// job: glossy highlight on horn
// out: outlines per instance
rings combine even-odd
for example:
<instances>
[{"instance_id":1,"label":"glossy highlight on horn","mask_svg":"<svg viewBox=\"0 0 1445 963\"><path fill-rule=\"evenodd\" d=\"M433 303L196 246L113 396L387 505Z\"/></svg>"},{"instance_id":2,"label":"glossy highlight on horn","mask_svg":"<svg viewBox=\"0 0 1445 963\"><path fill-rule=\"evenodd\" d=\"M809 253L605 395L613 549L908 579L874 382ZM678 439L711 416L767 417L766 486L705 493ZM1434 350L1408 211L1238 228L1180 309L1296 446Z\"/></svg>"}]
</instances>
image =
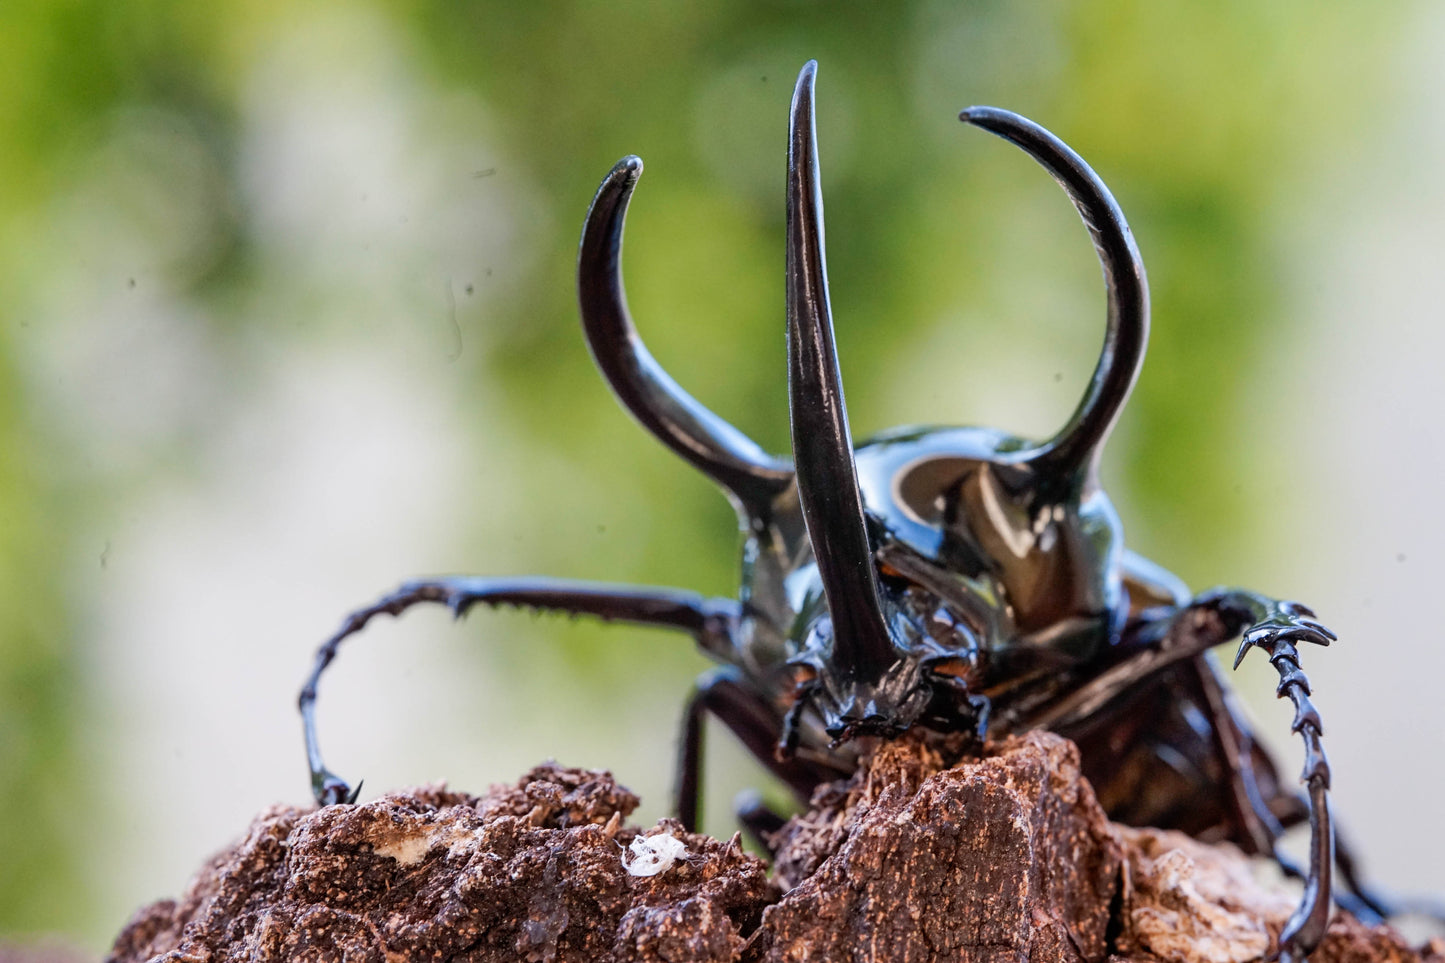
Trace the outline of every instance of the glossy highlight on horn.
<instances>
[{"instance_id":1,"label":"glossy highlight on horn","mask_svg":"<svg viewBox=\"0 0 1445 963\"><path fill-rule=\"evenodd\" d=\"M832 624L834 662L863 676L887 667L895 658L882 613L874 563L859 486L836 352L826 278L823 214L814 113L815 62L807 63L797 82L791 109L787 195L786 281L790 412L795 466L802 511L827 600Z\"/></svg>"},{"instance_id":2,"label":"glossy highlight on horn","mask_svg":"<svg viewBox=\"0 0 1445 963\"><path fill-rule=\"evenodd\" d=\"M618 162L600 185L585 220L578 258L578 296L583 329L595 362L621 402L647 430L723 488L750 520L767 515L771 501L792 483L792 470L787 461L768 454L748 437L697 402L662 369L640 339L628 309L621 272L622 235L629 201L644 167L640 158L629 155Z\"/></svg>"},{"instance_id":3,"label":"glossy highlight on horn","mask_svg":"<svg viewBox=\"0 0 1445 963\"><path fill-rule=\"evenodd\" d=\"M959 118L1013 143L1038 161L1069 195L1089 231L1103 270L1107 299L1107 327L1102 353L1085 395L1066 425L1031 459L1042 472L1093 475L1104 444L1118 418L1142 367L1149 327L1149 295L1143 262L1123 214L1106 185L1081 157L1045 128L1010 111L989 107L969 107Z\"/></svg>"}]
</instances>

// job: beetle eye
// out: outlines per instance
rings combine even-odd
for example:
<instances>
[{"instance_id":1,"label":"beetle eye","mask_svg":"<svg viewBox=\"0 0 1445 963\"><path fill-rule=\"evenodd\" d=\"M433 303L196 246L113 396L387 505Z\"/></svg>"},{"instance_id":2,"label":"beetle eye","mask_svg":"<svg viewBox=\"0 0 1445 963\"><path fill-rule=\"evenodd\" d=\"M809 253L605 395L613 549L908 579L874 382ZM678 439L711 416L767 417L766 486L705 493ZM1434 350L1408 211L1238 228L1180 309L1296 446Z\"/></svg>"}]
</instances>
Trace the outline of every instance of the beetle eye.
<instances>
[{"instance_id":1,"label":"beetle eye","mask_svg":"<svg viewBox=\"0 0 1445 963\"><path fill-rule=\"evenodd\" d=\"M816 680L818 676L817 669L813 666L805 664L792 666L792 675L795 692L799 692L804 689L811 686Z\"/></svg>"},{"instance_id":2,"label":"beetle eye","mask_svg":"<svg viewBox=\"0 0 1445 963\"><path fill-rule=\"evenodd\" d=\"M974 664L969 660L961 658L947 658L931 663L927 667L929 672L935 675L946 676L968 680L975 670Z\"/></svg>"},{"instance_id":3,"label":"beetle eye","mask_svg":"<svg viewBox=\"0 0 1445 963\"><path fill-rule=\"evenodd\" d=\"M880 575L886 578L895 579L901 579L905 578L904 574L897 569L885 562L879 561L877 564L877 568Z\"/></svg>"}]
</instances>

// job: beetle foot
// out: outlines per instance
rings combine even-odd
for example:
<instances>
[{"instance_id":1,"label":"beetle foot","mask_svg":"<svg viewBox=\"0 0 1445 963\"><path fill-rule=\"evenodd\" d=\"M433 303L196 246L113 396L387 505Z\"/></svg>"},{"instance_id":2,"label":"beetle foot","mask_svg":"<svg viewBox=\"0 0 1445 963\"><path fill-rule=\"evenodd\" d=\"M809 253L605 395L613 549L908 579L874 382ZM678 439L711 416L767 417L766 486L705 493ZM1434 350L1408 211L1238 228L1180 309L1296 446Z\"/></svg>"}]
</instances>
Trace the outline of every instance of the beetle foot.
<instances>
[{"instance_id":1,"label":"beetle foot","mask_svg":"<svg viewBox=\"0 0 1445 963\"><path fill-rule=\"evenodd\" d=\"M795 756L801 733L801 717L811 695L811 690L804 690L797 694L792 705L785 714L781 725L779 738L774 750L774 760L779 763L786 763Z\"/></svg>"},{"instance_id":2,"label":"beetle foot","mask_svg":"<svg viewBox=\"0 0 1445 963\"><path fill-rule=\"evenodd\" d=\"M1310 608L1298 602L1268 600L1243 636L1234 663L1234 668L1238 668L1248 651L1254 646L1272 651L1279 641L1304 642L1327 646L1338 639L1337 635L1318 621Z\"/></svg>"},{"instance_id":3,"label":"beetle foot","mask_svg":"<svg viewBox=\"0 0 1445 963\"><path fill-rule=\"evenodd\" d=\"M312 780L313 794L319 807L341 804L355 804L364 781L359 781L353 790L345 780L328 771L324 770L313 774Z\"/></svg>"}]
</instances>

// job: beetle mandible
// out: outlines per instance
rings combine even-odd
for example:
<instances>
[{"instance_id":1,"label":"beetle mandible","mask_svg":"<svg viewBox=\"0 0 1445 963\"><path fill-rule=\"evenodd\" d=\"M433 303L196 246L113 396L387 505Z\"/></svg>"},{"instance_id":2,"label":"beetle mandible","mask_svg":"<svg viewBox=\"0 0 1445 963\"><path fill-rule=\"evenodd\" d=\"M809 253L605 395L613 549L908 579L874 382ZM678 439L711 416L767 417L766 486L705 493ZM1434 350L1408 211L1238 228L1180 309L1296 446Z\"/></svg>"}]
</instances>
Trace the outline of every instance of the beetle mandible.
<instances>
[{"instance_id":1,"label":"beetle mandible","mask_svg":"<svg viewBox=\"0 0 1445 963\"><path fill-rule=\"evenodd\" d=\"M835 350L825 268L823 218L814 116L815 62L799 75L791 107L787 180L786 305L792 460L773 456L694 400L660 368L639 338L626 305L620 267L624 214L643 167L635 155L622 159L603 180L586 217L577 266L582 326L596 363L624 407L662 442L718 484L736 508L745 537L739 599L706 598L687 591L538 578L443 577L413 581L351 616L320 648L299 699L314 794L321 806L354 800L356 793L321 761L314 716L317 683L343 641L381 613L396 615L421 602L442 603L460 618L476 603L515 605L685 631L721 666L701 678L685 710L674 803L684 825L696 827L703 716L713 714L801 798L851 766L860 737L894 737L915 726L991 739L1031 728L1049 728L1077 741L1087 774L1112 818L1236 842L1248 852L1270 855L1305 882L1303 898L1279 939L1283 958L1300 960L1319 943L1329 918L1336 853L1327 795L1331 776L1296 643L1327 645L1336 637L1302 605L1229 588L1192 596L1177 578L1124 548L1120 521L1098 481L1099 456L1141 369L1149 320L1146 274L1129 228L1110 191L1082 159L1048 131L1010 111L971 107L960 118L1021 147L1064 188L1087 226L1102 267L1108 300L1104 347L1084 397L1063 429L1042 443L983 428L902 428L853 447ZM1303 794L1289 790L1237 709L1208 649L1240 636L1236 668L1252 648L1264 649L1295 712L1292 729L1304 742ZM1341 902L1369 917L1391 909L1357 880L1348 851L1340 848ZM1276 845L1285 828L1307 821L1310 838L1308 868L1297 868ZM756 829L778 818L757 807L742 816Z\"/></svg>"}]
</instances>

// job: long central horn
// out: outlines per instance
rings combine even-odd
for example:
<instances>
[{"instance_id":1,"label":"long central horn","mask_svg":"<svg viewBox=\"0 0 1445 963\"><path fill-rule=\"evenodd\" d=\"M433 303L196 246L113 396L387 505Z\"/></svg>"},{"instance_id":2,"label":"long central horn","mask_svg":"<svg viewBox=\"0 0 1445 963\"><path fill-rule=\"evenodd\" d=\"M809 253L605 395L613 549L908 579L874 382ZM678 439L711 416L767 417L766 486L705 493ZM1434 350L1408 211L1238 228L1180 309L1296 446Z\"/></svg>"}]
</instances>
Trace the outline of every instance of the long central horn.
<instances>
[{"instance_id":1,"label":"long central horn","mask_svg":"<svg viewBox=\"0 0 1445 963\"><path fill-rule=\"evenodd\" d=\"M1017 145L1039 162L1069 195L1091 235L1102 268L1107 292L1107 329L1102 353L1084 398L1066 425L1029 460L1042 471L1055 474L1092 475L1102 449L1138 376L1147 343L1149 320L1149 299L1144 267L1128 224L1108 188L1082 158L1046 129L1009 111L988 107L970 107L960 115L963 121L981 127Z\"/></svg>"},{"instance_id":2,"label":"long central horn","mask_svg":"<svg viewBox=\"0 0 1445 963\"><path fill-rule=\"evenodd\" d=\"M804 518L828 604L833 627L835 665L850 670L855 677L875 676L894 662L893 648L883 619L871 546L868 538L836 353L826 279L823 218L814 115L815 62L806 64L799 77L792 102L787 197L787 251L786 274L790 413L795 468Z\"/></svg>"},{"instance_id":3,"label":"long central horn","mask_svg":"<svg viewBox=\"0 0 1445 963\"><path fill-rule=\"evenodd\" d=\"M752 523L767 518L773 499L790 485L793 475L790 464L767 453L745 435L701 405L673 381L650 354L639 337L628 310L621 274L622 235L628 203L642 170L642 161L634 155L620 160L599 187L586 219L578 257L578 293L584 331L595 361L624 407L653 435L720 485Z\"/></svg>"}]
</instances>

